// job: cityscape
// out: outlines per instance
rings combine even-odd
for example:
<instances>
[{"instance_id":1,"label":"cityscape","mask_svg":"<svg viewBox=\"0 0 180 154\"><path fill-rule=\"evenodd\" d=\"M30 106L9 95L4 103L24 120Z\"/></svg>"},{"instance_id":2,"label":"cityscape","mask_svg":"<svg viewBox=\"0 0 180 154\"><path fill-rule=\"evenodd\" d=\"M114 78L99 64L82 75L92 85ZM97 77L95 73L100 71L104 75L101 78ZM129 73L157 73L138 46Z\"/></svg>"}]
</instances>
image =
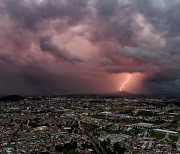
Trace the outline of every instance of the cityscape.
<instances>
[{"instance_id":1,"label":"cityscape","mask_svg":"<svg viewBox=\"0 0 180 154\"><path fill-rule=\"evenodd\" d=\"M180 154L180 16L180 0L0 0L0 154Z\"/></svg>"},{"instance_id":2,"label":"cityscape","mask_svg":"<svg viewBox=\"0 0 180 154\"><path fill-rule=\"evenodd\" d=\"M165 154L166 153L176 154L180 153L180 107L179 105L180 97L134 95L133 95L121 95L81 95L59 96L29 96L25 98L18 96L8 96L1 99L0 108L0 153L24 153L41 154L45 153L84 154L119 154L124 153L128 154L159 153Z\"/></svg>"}]
</instances>

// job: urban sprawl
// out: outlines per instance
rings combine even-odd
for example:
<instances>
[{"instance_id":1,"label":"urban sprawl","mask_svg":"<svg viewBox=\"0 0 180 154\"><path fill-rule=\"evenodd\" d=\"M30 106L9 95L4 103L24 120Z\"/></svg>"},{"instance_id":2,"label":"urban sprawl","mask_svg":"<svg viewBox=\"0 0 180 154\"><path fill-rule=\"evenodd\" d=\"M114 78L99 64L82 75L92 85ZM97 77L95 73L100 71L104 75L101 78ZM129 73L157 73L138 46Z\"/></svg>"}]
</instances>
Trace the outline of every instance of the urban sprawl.
<instances>
[{"instance_id":1,"label":"urban sprawl","mask_svg":"<svg viewBox=\"0 0 180 154\"><path fill-rule=\"evenodd\" d=\"M129 154L143 154L147 153L172 154L176 154L180 153L180 108L178 105L180 98L176 97L123 97L99 96L89 95L87 96L83 95L81 96L49 96L27 97L17 101L0 101L0 153L9 154L29 154L47 154L49 153L56 154L120 154L124 153Z\"/></svg>"}]
</instances>

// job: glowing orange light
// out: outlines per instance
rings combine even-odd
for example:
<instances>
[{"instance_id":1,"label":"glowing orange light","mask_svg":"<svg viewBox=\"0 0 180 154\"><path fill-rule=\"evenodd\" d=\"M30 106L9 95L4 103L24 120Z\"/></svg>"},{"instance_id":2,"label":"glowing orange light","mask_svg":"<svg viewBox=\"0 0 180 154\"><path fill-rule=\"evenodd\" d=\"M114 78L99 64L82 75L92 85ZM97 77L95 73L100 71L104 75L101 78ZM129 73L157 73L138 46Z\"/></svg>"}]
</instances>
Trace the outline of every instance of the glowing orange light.
<instances>
[{"instance_id":1,"label":"glowing orange light","mask_svg":"<svg viewBox=\"0 0 180 154\"><path fill-rule=\"evenodd\" d=\"M128 74L127 78L122 84L120 88L120 91L122 91L125 86L129 81L131 74Z\"/></svg>"}]
</instances>

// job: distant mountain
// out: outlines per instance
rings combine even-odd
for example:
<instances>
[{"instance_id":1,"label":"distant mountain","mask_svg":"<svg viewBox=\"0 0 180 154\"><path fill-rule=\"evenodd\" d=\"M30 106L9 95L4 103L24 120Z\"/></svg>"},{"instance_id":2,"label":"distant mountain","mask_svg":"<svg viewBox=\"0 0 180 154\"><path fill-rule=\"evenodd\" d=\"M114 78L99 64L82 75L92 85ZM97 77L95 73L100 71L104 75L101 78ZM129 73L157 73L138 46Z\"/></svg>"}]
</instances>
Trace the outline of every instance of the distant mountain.
<instances>
[{"instance_id":1,"label":"distant mountain","mask_svg":"<svg viewBox=\"0 0 180 154\"><path fill-rule=\"evenodd\" d=\"M146 97L151 98L176 98L176 97L180 98L180 95L172 94L137 94L131 93L124 91L118 91L116 92L107 94L103 94L107 96L118 97L145 97L148 98Z\"/></svg>"},{"instance_id":2,"label":"distant mountain","mask_svg":"<svg viewBox=\"0 0 180 154\"><path fill-rule=\"evenodd\" d=\"M72 95L74 94L70 95L65 95L63 96L74 97L78 97L76 98L83 97L140 97L146 95L144 94L135 94L124 91L115 91L117 92L110 93L106 93L92 94L78 94Z\"/></svg>"},{"instance_id":3,"label":"distant mountain","mask_svg":"<svg viewBox=\"0 0 180 154\"><path fill-rule=\"evenodd\" d=\"M0 98L0 102L15 102L20 101L26 98L23 97L18 95L7 95L9 96L5 96Z\"/></svg>"},{"instance_id":4,"label":"distant mountain","mask_svg":"<svg viewBox=\"0 0 180 154\"><path fill-rule=\"evenodd\" d=\"M103 94L100 94L100 96L107 97L135 97L140 95L142 94L136 94L130 93L126 91L115 91L117 92Z\"/></svg>"},{"instance_id":5,"label":"distant mountain","mask_svg":"<svg viewBox=\"0 0 180 154\"><path fill-rule=\"evenodd\" d=\"M124 95L122 96L131 95L136 95L131 93L130 93L126 91L118 91L110 94L113 95Z\"/></svg>"}]
</instances>

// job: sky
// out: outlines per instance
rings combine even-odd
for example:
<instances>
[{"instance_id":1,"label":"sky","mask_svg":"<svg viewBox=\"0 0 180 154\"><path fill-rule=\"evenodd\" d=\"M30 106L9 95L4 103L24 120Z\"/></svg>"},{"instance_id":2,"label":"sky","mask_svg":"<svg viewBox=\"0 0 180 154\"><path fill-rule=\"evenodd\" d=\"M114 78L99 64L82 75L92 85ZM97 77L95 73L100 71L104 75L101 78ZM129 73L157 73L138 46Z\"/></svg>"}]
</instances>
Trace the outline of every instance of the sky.
<instances>
[{"instance_id":1,"label":"sky","mask_svg":"<svg viewBox=\"0 0 180 154\"><path fill-rule=\"evenodd\" d=\"M180 94L180 8L180 0L169 0L0 0L0 95L9 94L23 94L27 95L34 94L67 94L90 93L112 93L120 90L135 93L162 94Z\"/></svg>"}]
</instances>

